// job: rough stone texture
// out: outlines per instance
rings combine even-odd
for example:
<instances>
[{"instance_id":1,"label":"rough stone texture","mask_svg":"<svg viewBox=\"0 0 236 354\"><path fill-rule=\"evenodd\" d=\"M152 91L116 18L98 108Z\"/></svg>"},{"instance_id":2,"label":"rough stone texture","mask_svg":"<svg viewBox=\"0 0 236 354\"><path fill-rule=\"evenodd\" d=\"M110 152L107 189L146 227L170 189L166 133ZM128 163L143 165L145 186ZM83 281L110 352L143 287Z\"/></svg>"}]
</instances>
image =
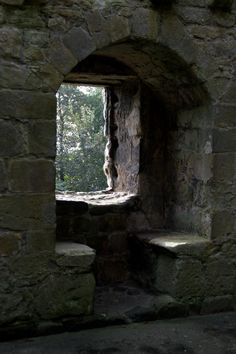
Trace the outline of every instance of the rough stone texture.
<instances>
[{"instance_id":1,"label":"rough stone texture","mask_svg":"<svg viewBox=\"0 0 236 354\"><path fill-rule=\"evenodd\" d=\"M14 192L36 192L40 193L49 192L53 192L54 188L55 168L52 162L47 160L25 160L13 160L11 164L9 169L10 181L10 190Z\"/></svg>"},{"instance_id":2,"label":"rough stone texture","mask_svg":"<svg viewBox=\"0 0 236 354\"><path fill-rule=\"evenodd\" d=\"M95 258L95 254L94 250L89 247L88 246L76 243L62 242L57 242L56 247L56 253L58 256L57 261L56 261L58 265L63 266L78 267L81 273L82 272L88 272L91 270L91 266L93 263Z\"/></svg>"},{"instance_id":3,"label":"rough stone texture","mask_svg":"<svg viewBox=\"0 0 236 354\"><path fill-rule=\"evenodd\" d=\"M68 273L66 274L50 275L48 279L39 287L36 299L36 307L40 316L47 319L68 316L88 315L92 312L94 290L95 282L92 274L86 274Z\"/></svg>"},{"instance_id":4,"label":"rough stone texture","mask_svg":"<svg viewBox=\"0 0 236 354\"><path fill-rule=\"evenodd\" d=\"M137 203L133 198L121 193L114 193L113 197L100 194L90 195L90 201L88 196L87 203L83 202L83 196L85 201L87 197L79 194L77 196L57 195L57 238L65 243L72 240L89 246L96 250L95 269L96 281L101 284L106 284L110 282L126 281L129 277L129 257L128 242L127 238L128 234L128 229L133 231L133 225L127 225L127 217L136 213ZM143 217L143 212L139 212Z\"/></svg>"},{"instance_id":5,"label":"rough stone texture","mask_svg":"<svg viewBox=\"0 0 236 354\"><path fill-rule=\"evenodd\" d=\"M17 123L13 124L13 123L6 120L0 120L0 156L3 157L7 157L19 155L23 155L26 151L26 144L25 137L24 128L23 124ZM8 144L10 140L11 144Z\"/></svg>"},{"instance_id":6,"label":"rough stone texture","mask_svg":"<svg viewBox=\"0 0 236 354\"><path fill-rule=\"evenodd\" d=\"M16 233L5 231L0 231L0 256L10 256L16 254L20 249L21 235L20 233Z\"/></svg>"},{"instance_id":7,"label":"rough stone texture","mask_svg":"<svg viewBox=\"0 0 236 354\"><path fill-rule=\"evenodd\" d=\"M231 10L232 4L233 4L233 0L208 0L208 4L211 8L216 9L214 8L219 9L227 11Z\"/></svg>"},{"instance_id":8,"label":"rough stone texture","mask_svg":"<svg viewBox=\"0 0 236 354\"><path fill-rule=\"evenodd\" d=\"M37 320L39 313L42 318L90 313L92 307L93 277L90 273L82 274L57 263L55 259L55 220L54 171L52 159L55 153L56 92L64 78L78 62L95 53L97 61L101 55L120 62L136 75L140 89L140 117L138 117L137 102L115 88L116 94L123 100L113 107L119 124L113 129L114 137L121 131L113 159L114 169L120 170L134 160L140 162L132 166L133 181L140 195L141 203L132 210L115 205L95 206L75 217L74 205L70 207L69 218L58 215L59 233L73 241L90 244L98 251L97 272L112 279L129 275L127 233L145 228L166 228L199 234L211 240L211 246L200 255L162 254L158 264L155 254L149 249L142 250L148 258L146 273L142 272L143 283L155 280L156 285L186 301L205 311L208 303L212 310L224 310L223 299L228 310L235 302L235 273L236 237L235 214L236 203L235 166L235 27L236 5L230 1L213 1L218 10L208 6L213 3L200 0L180 0L168 8L155 7L148 1L107 1L73 0L66 2L2 0L0 7L0 223L1 232L0 281L1 324ZM140 249L137 245L134 256L138 259ZM164 274L170 268L166 283ZM136 132L140 123L142 134ZM124 115L124 110L132 115ZM143 221L137 220L141 214Z\"/></svg>"},{"instance_id":9,"label":"rough stone texture","mask_svg":"<svg viewBox=\"0 0 236 354\"><path fill-rule=\"evenodd\" d=\"M159 232L152 233L138 233L131 238L133 253L136 251L139 255L138 261L133 255L133 268L136 274L136 278L150 288L159 293L167 293L179 301L192 306L198 305L201 309L201 301L207 292L207 284L206 280L208 272L205 272L206 266L206 259L212 248L212 244L208 241L196 235L166 232Z\"/></svg>"},{"instance_id":10,"label":"rough stone texture","mask_svg":"<svg viewBox=\"0 0 236 354\"><path fill-rule=\"evenodd\" d=\"M7 179L6 168L4 163L5 162L0 160L0 174L1 178L0 183L0 192L2 192L7 189Z\"/></svg>"}]
</instances>

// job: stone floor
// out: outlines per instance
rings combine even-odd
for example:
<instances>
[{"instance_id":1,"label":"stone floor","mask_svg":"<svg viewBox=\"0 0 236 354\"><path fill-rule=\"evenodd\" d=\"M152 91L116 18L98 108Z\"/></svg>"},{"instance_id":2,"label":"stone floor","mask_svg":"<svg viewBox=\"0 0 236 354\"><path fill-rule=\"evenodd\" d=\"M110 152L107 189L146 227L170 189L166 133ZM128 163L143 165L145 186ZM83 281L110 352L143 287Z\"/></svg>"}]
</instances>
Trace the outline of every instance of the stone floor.
<instances>
[{"instance_id":1,"label":"stone floor","mask_svg":"<svg viewBox=\"0 0 236 354\"><path fill-rule=\"evenodd\" d=\"M0 343L0 354L110 354L114 353L133 354L178 354L182 353L191 354L236 354L236 313L226 313L222 314L166 320L162 320L153 322L133 323L129 325L115 326L93 329L83 330L79 332L66 333L35 338L31 338L15 341Z\"/></svg>"},{"instance_id":2,"label":"stone floor","mask_svg":"<svg viewBox=\"0 0 236 354\"><path fill-rule=\"evenodd\" d=\"M171 318L183 316L186 314L186 307L174 300L171 296L164 294L156 295L148 292L141 288L134 282L130 281L122 283L106 286L100 286L96 288L94 310L95 319L99 319L105 324L116 323L120 324L122 323L126 324L126 323L154 320L171 316Z\"/></svg>"}]
</instances>

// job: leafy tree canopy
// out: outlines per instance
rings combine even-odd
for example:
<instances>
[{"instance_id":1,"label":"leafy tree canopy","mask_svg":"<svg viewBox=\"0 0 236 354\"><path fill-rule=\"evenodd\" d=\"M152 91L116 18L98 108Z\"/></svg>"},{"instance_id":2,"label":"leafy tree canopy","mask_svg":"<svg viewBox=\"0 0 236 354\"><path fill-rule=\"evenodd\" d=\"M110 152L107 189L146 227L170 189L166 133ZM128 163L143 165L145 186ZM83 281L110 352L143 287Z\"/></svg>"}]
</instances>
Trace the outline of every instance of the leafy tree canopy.
<instances>
[{"instance_id":1,"label":"leafy tree canopy","mask_svg":"<svg viewBox=\"0 0 236 354\"><path fill-rule=\"evenodd\" d=\"M103 114L104 104L103 102L104 88L96 87L88 87L71 84L62 84L57 95L58 100L57 119L57 146L56 169L56 189L59 191L81 191L85 192L101 190L107 188L106 178L103 172L104 154L106 140L104 136L104 121Z\"/></svg>"}]
</instances>

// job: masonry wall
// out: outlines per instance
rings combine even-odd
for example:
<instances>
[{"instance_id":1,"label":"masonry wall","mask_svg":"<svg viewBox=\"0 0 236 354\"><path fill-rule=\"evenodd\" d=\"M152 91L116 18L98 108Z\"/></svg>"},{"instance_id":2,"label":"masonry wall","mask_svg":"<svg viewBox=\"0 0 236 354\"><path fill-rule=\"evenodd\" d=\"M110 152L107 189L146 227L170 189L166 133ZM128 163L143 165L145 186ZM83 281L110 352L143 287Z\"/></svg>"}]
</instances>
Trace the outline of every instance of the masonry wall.
<instances>
[{"instance_id":1,"label":"masonry wall","mask_svg":"<svg viewBox=\"0 0 236 354\"><path fill-rule=\"evenodd\" d=\"M61 271L55 264L55 211L54 176L56 99L55 94L67 73L80 61L96 51L105 52L131 66L140 78L155 92L159 99L177 115L178 137L174 137L173 149L178 152L178 141L182 144L176 160L176 178L179 182L179 189L176 193L175 205L170 214L171 222L179 227L194 229L208 236L211 240L211 246L205 256L204 269L201 274L205 289L203 298L206 304L212 304L212 311L217 310L217 303L227 303L229 309L235 306L236 285L235 276L236 230L235 219L236 197L235 171L236 145L235 133L236 129L235 80L236 30L235 24L236 4L234 0L231 10L211 10L203 0L180 0L170 9L154 8L149 1L88 1L0 0L0 165L0 264L1 268L0 283L0 299L1 307L0 324L13 324L17 321L38 322L43 319L66 315L72 309L57 307L53 314L45 305L45 299L60 294L61 284L68 276L60 278ZM192 184L186 185L185 174L192 176ZM87 283L81 279L76 289L81 289ZM55 304L60 304L61 299L59 295L53 299ZM48 292L54 278L53 292ZM137 43L130 50L130 41ZM92 282L88 274L86 282Z\"/></svg>"}]
</instances>

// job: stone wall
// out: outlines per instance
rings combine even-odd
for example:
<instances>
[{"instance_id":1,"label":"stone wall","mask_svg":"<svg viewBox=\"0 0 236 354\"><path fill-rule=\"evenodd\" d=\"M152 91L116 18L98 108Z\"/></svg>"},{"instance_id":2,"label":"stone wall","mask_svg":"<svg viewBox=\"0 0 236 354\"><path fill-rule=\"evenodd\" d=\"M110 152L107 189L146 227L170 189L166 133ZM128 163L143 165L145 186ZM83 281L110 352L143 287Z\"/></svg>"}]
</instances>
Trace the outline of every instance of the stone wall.
<instances>
[{"instance_id":1,"label":"stone wall","mask_svg":"<svg viewBox=\"0 0 236 354\"><path fill-rule=\"evenodd\" d=\"M207 303L229 298L235 304L236 283L235 278L236 230L235 219L236 197L235 171L236 141L235 71L236 31L235 23L236 5L234 0L231 8L218 5L214 8L208 6L208 2L200 0L179 0L170 8L155 7L147 0L121 1L77 0L64 1L30 0L0 0L0 139L0 263L1 267L0 300L3 310L0 317L1 324L44 319L51 313L38 300L38 289L49 283L54 273L55 225L54 167L55 147L56 102L55 93L65 77L78 62L95 53L116 58L133 69L139 78L153 93L167 110L175 113L177 130L173 130L171 144L174 158L174 200L170 202L169 220L173 227L195 230L211 238L212 246L207 254L204 277L208 290L204 295ZM47 293L42 299L61 294L61 283L68 276L59 278L53 293ZM66 315L60 307L54 316ZM55 296L54 301L56 307L61 301ZM151 177L155 184L155 175ZM168 173L172 176L172 168Z\"/></svg>"}]
</instances>

